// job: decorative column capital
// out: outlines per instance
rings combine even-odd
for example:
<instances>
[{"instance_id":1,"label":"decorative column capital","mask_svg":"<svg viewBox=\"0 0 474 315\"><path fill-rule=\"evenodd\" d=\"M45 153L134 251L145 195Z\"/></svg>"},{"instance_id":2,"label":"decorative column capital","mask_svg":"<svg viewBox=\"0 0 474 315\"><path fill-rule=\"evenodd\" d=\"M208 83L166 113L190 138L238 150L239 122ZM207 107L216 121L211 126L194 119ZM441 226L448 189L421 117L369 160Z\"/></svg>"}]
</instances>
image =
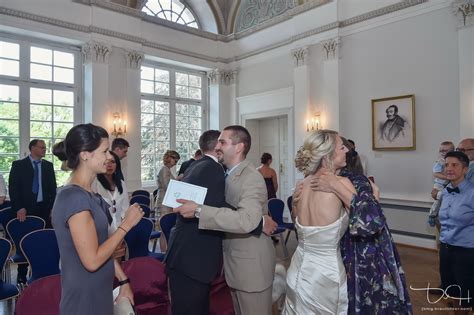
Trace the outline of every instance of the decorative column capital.
<instances>
[{"instance_id":1,"label":"decorative column capital","mask_svg":"<svg viewBox=\"0 0 474 315\"><path fill-rule=\"evenodd\" d=\"M452 5L454 15L455 14L459 18L461 26L474 25L474 0L455 0Z\"/></svg>"},{"instance_id":2,"label":"decorative column capital","mask_svg":"<svg viewBox=\"0 0 474 315\"><path fill-rule=\"evenodd\" d=\"M207 73L211 85L221 84L224 85L228 85L235 84L236 80L237 72L236 70L225 70L215 69Z\"/></svg>"},{"instance_id":3,"label":"decorative column capital","mask_svg":"<svg viewBox=\"0 0 474 315\"><path fill-rule=\"evenodd\" d=\"M337 37L336 39L332 39L321 42L321 46L326 59L332 59L336 58L337 54L337 48L339 45L339 40Z\"/></svg>"},{"instance_id":4,"label":"decorative column capital","mask_svg":"<svg viewBox=\"0 0 474 315\"><path fill-rule=\"evenodd\" d=\"M302 66L307 64L307 57L309 52L308 47L304 47L300 48L297 48L292 50L291 52L294 62L294 66L297 67Z\"/></svg>"},{"instance_id":5,"label":"decorative column capital","mask_svg":"<svg viewBox=\"0 0 474 315\"><path fill-rule=\"evenodd\" d=\"M82 50L81 50L84 57L84 62L87 63L91 62L104 63L108 63L108 58L110 55L112 49L111 46L104 44L99 42L91 41L82 46Z\"/></svg>"},{"instance_id":6,"label":"decorative column capital","mask_svg":"<svg viewBox=\"0 0 474 315\"><path fill-rule=\"evenodd\" d=\"M144 54L140 52L136 51L127 51L125 52L126 62L127 68L136 70L140 69L142 62L144 58Z\"/></svg>"}]
</instances>

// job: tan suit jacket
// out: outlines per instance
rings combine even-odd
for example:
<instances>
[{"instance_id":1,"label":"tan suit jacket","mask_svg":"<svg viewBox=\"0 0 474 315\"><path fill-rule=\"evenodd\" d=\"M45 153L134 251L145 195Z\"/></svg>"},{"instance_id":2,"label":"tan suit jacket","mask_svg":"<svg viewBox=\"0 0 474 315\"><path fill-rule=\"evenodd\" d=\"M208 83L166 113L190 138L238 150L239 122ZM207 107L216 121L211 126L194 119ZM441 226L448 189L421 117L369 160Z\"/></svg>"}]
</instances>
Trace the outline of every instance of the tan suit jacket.
<instances>
[{"instance_id":1,"label":"tan suit jacket","mask_svg":"<svg viewBox=\"0 0 474 315\"><path fill-rule=\"evenodd\" d=\"M217 208L203 205L200 216L199 225L200 229L218 230L227 232L223 242L224 258L224 266L227 284L232 288L247 292L260 292L272 286L275 264L275 250L271 239L263 233L259 236L249 235L259 224L264 214L268 214L267 201L267 191L263 177L250 162L244 160L226 179L226 202L238 210L234 210L227 208Z\"/></svg>"}]
</instances>

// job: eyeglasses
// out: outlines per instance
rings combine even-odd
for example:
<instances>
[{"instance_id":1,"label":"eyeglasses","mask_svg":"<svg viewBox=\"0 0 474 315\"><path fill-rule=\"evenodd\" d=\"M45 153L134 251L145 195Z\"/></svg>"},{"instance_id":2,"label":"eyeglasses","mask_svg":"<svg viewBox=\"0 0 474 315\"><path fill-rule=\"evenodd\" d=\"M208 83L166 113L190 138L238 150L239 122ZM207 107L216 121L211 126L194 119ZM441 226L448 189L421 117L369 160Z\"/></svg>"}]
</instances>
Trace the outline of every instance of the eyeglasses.
<instances>
[{"instance_id":1,"label":"eyeglasses","mask_svg":"<svg viewBox=\"0 0 474 315\"><path fill-rule=\"evenodd\" d=\"M112 213L114 213L115 215L116 211L116 202L114 199L112 202Z\"/></svg>"},{"instance_id":2,"label":"eyeglasses","mask_svg":"<svg viewBox=\"0 0 474 315\"><path fill-rule=\"evenodd\" d=\"M462 152L465 153L465 152L474 150L474 148L456 148L456 151Z\"/></svg>"}]
</instances>

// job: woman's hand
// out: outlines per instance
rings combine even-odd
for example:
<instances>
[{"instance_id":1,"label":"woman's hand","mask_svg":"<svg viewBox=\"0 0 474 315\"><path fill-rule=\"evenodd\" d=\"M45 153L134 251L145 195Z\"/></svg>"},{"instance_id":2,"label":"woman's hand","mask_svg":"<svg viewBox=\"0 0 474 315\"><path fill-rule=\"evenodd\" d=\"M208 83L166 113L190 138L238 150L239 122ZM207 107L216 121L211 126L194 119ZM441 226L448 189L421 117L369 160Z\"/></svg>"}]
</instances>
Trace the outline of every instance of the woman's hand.
<instances>
[{"instance_id":1,"label":"woman's hand","mask_svg":"<svg viewBox=\"0 0 474 315\"><path fill-rule=\"evenodd\" d=\"M129 207L126 212L123 220L121 226L122 226L128 231L133 227L140 221L144 214L144 212L142 208L136 203L135 203Z\"/></svg>"},{"instance_id":2,"label":"woman's hand","mask_svg":"<svg viewBox=\"0 0 474 315\"><path fill-rule=\"evenodd\" d=\"M125 256L126 250L125 242L123 240L117 247L114 252L113 254L113 258L116 259L120 258L124 256Z\"/></svg>"},{"instance_id":3,"label":"woman's hand","mask_svg":"<svg viewBox=\"0 0 474 315\"><path fill-rule=\"evenodd\" d=\"M119 294L115 301L115 303L119 303L120 299L125 298L127 298L133 306L134 304L134 298L133 293L131 288L130 283L128 283L121 286L120 285Z\"/></svg>"},{"instance_id":4,"label":"woman's hand","mask_svg":"<svg viewBox=\"0 0 474 315\"><path fill-rule=\"evenodd\" d=\"M321 172L312 179L310 183L310 186L313 191L319 191L331 193L335 193L337 185L340 184L339 181L338 177L333 173L326 169L322 169L324 170Z\"/></svg>"}]
</instances>

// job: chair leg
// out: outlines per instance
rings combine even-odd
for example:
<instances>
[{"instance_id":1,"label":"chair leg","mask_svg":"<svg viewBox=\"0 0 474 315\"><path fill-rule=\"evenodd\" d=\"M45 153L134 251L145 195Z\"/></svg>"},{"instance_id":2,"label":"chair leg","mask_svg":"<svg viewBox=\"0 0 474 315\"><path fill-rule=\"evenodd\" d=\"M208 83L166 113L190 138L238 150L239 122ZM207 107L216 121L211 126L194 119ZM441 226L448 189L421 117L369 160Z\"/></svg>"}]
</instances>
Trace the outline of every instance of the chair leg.
<instances>
[{"instance_id":1,"label":"chair leg","mask_svg":"<svg viewBox=\"0 0 474 315\"><path fill-rule=\"evenodd\" d=\"M152 253L153 252L155 252L158 239L155 238L153 241Z\"/></svg>"},{"instance_id":2,"label":"chair leg","mask_svg":"<svg viewBox=\"0 0 474 315\"><path fill-rule=\"evenodd\" d=\"M280 238L280 242L282 246L285 258L286 257L290 256L289 255L287 247L284 241L283 233L281 233L279 234Z\"/></svg>"},{"instance_id":3,"label":"chair leg","mask_svg":"<svg viewBox=\"0 0 474 315\"><path fill-rule=\"evenodd\" d=\"M286 245L290 235L291 231L292 230L288 230L287 233L287 235L285 241L285 245Z\"/></svg>"}]
</instances>

